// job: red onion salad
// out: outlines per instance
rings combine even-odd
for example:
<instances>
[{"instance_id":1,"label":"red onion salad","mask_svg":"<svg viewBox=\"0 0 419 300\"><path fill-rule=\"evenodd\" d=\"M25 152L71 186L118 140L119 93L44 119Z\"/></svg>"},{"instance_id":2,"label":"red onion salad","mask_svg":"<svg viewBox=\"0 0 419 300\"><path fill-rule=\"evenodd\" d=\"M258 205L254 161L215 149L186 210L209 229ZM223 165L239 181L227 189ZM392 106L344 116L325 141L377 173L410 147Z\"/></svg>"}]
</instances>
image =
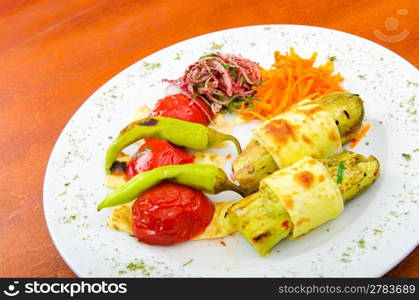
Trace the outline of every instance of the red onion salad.
<instances>
[{"instance_id":1,"label":"red onion salad","mask_svg":"<svg viewBox=\"0 0 419 300\"><path fill-rule=\"evenodd\" d=\"M164 80L180 88L183 93L193 99L197 98L203 100L211 109L215 113L225 109L231 112L239 108L243 105L251 106L251 101L256 100L253 96L257 92L251 88L261 83L261 73L257 63L243 57L224 53L217 52L202 56L199 60L187 68L183 76L175 80Z\"/></svg>"}]
</instances>

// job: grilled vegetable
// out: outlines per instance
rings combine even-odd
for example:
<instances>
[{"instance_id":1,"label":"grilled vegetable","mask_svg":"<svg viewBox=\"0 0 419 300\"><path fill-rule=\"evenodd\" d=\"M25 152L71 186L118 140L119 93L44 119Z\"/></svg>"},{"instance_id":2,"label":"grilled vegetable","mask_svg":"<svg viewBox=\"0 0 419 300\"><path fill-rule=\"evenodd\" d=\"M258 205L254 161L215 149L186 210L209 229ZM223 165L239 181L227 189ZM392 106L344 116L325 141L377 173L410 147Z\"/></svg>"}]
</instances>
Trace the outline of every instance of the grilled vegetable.
<instances>
[{"instance_id":1,"label":"grilled vegetable","mask_svg":"<svg viewBox=\"0 0 419 300\"><path fill-rule=\"evenodd\" d=\"M150 115L154 117L159 116L168 117L182 120L195 123L199 123L203 125L208 126L213 117L213 115L208 105L203 101L199 99L189 97L183 94L179 93L180 94L171 95L164 98L158 100L153 110Z\"/></svg>"},{"instance_id":2,"label":"grilled vegetable","mask_svg":"<svg viewBox=\"0 0 419 300\"><path fill-rule=\"evenodd\" d=\"M228 140L233 142L237 149L238 153L241 153L241 149L240 144L236 138L230 135L224 134L204 125L166 117L152 117L133 122L121 131L116 140L108 147L105 160L105 171L110 174L110 170L118 155L124 148L143 138L150 137L166 140L176 145L198 150L202 150Z\"/></svg>"},{"instance_id":3,"label":"grilled vegetable","mask_svg":"<svg viewBox=\"0 0 419 300\"><path fill-rule=\"evenodd\" d=\"M251 244L260 255L264 256L280 241L288 236L291 230L291 220L284 206L280 204L275 195L268 193L257 192L238 202L229 209L230 220L232 224L236 226L237 231Z\"/></svg>"},{"instance_id":4,"label":"grilled vegetable","mask_svg":"<svg viewBox=\"0 0 419 300\"><path fill-rule=\"evenodd\" d=\"M338 182L339 164L343 161L344 169L343 167L342 181L338 186L342 194L344 201L347 201L355 197L373 184L380 175L380 168L379 161L374 156L366 157L350 151L343 151L343 152L327 159L321 159L319 160L327 169L334 181Z\"/></svg>"},{"instance_id":5,"label":"grilled vegetable","mask_svg":"<svg viewBox=\"0 0 419 300\"><path fill-rule=\"evenodd\" d=\"M264 147L256 137L251 140L249 144L239 156L233 161L233 170L235 178L239 181L240 186L249 194L258 190L260 181L267 176L279 169L278 161L272 156L272 151L278 151L281 147L284 153L281 155L287 159L287 162L282 159L279 163L285 166L306 155L310 155L316 158L327 157L327 154L331 155L336 148L329 143L322 142L317 135L325 135L324 129L316 124L312 125L315 117L327 117L324 113L318 112L318 114L309 116L303 120L291 121L298 124L282 128L277 126L276 135L279 136L279 140L291 131L296 132L295 136L291 136L291 140L295 146L290 147L279 142L275 141L270 147L277 150L271 150ZM334 124L328 121L328 126L332 127L336 124L342 145L349 142L357 133L362 123L364 114L363 101L358 95L344 92L345 93L332 93L325 96L317 101L324 109L332 119ZM299 134L302 129L307 127L312 131L312 137L305 134ZM323 150L324 156L319 155ZM286 117L285 120L290 119Z\"/></svg>"},{"instance_id":6,"label":"grilled vegetable","mask_svg":"<svg viewBox=\"0 0 419 300\"><path fill-rule=\"evenodd\" d=\"M186 186L170 182L163 182L147 191L134 202L132 209L132 228L135 235L139 240L147 244L154 245L171 245L189 240L203 233L213 218L215 209L213 204L204 193Z\"/></svg>"},{"instance_id":7,"label":"grilled vegetable","mask_svg":"<svg viewBox=\"0 0 419 300\"><path fill-rule=\"evenodd\" d=\"M168 165L176 165L192 163L196 157L183 149L161 139L145 138L144 143L139 148L135 154L130 158L129 162L125 165L127 179L130 179L139 173L153 169L157 167ZM111 169L111 174L115 165L119 165L118 158Z\"/></svg>"},{"instance_id":8,"label":"grilled vegetable","mask_svg":"<svg viewBox=\"0 0 419 300\"><path fill-rule=\"evenodd\" d=\"M379 162L374 156L367 158L355 153L345 151L328 159L318 160L305 158L290 166L273 174L262 181L260 191L249 196L240 201L229 209L231 221L236 225L237 229L256 250L262 256L268 254L273 247L281 240L286 237L296 238L336 216L341 212L340 201L348 201L373 184L379 175ZM337 184L338 166L342 161L344 165L341 183ZM336 194L337 187L342 200ZM297 186L298 180L301 186ZM310 201L305 201L308 197Z\"/></svg>"},{"instance_id":9,"label":"grilled vegetable","mask_svg":"<svg viewBox=\"0 0 419 300\"><path fill-rule=\"evenodd\" d=\"M227 176L223 170L213 165L207 164L184 164L182 165L169 165L156 168L155 169L139 173L115 191L110 194L98 205L97 209L100 210L106 207L111 207L124 204L129 202L140 196L148 190L164 180L168 180L176 183L183 184L210 194L215 194L229 190L234 191L244 196L244 194L240 187L236 186L228 180Z\"/></svg>"},{"instance_id":10,"label":"grilled vegetable","mask_svg":"<svg viewBox=\"0 0 419 300\"><path fill-rule=\"evenodd\" d=\"M197 240L221 238L236 233L235 226L230 221L230 216L228 213L228 208L234 204L234 201L229 201L227 202L214 202L215 209L213 217L209 225L206 227L204 232L194 237L193 240ZM124 232L130 235L134 235L132 223L132 208L134 201L115 207L109 217L107 225L116 230Z\"/></svg>"},{"instance_id":11,"label":"grilled vegetable","mask_svg":"<svg viewBox=\"0 0 419 300\"><path fill-rule=\"evenodd\" d=\"M325 95L318 100L318 101L329 113L335 121L335 122L338 127L341 138L342 144L345 144L355 138L358 132L361 127L364 116L364 111L363 102L359 95L346 92L336 92Z\"/></svg>"}]
</instances>

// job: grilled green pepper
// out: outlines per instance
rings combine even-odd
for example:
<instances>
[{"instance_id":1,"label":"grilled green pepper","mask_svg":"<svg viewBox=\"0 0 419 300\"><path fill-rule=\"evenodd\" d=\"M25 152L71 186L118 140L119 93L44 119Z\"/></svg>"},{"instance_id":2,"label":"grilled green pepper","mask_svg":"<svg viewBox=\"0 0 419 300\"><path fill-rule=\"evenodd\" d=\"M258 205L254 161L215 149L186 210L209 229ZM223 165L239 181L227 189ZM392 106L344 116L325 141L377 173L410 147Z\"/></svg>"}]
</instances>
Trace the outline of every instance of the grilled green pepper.
<instances>
[{"instance_id":1,"label":"grilled green pepper","mask_svg":"<svg viewBox=\"0 0 419 300\"><path fill-rule=\"evenodd\" d=\"M146 191L164 180L168 180L176 183L183 184L210 194L215 194L229 190L237 192L243 196L244 192L237 186L230 182L222 169L210 164L185 164L181 165L169 165L156 168L149 171L141 172L132 178L122 186L110 194L98 205L97 210L107 207L111 207L127 203L142 195Z\"/></svg>"},{"instance_id":2,"label":"grilled green pepper","mask_svg":"<svg viewBox=\"0 0 419 300\"><path fill-rule=\"evenodd\" d=\"M278 170L278 166L269 152L253 138L252 138L248 145L244 150L233 162L233 171L235 178L243 189L249 194L258 190L260 181L267 176ZM358 95L345 92L339 92L335 93L331 93L317 100L329 113L335 121L338 128L342 143L342 145L352 140L356 135L361 126L364 115L363 101Z\"/></svg>"},{"instance_id":3,"label":"grilled green pepper","mask_svg":"<svg viewBox=\"0 0 419 300\"><path fill-rule=\"evenodd\" d=\"M243 199L234 205L229 210L230 217L237 229L256 250L262 256L267 255L278 242L289 235L293 225L289 215L279 199L268 189L257 192ZM371 156L367 158L359 154L347 151L345 151L328 159L319 160L326 168L333 180L337 181L339 166L340 162L344 164L344 170L342 176L342 182L337 184L340 191L345 202L353 198L373 184L380 174L379 162L375 157Z\"/></svg>"},{"instance_id":4,"label":"grilled green pepper","mask_svg":"<svg viewBox=\"0 0 419 300\"><path fill-rule=\"evenodd\" d=\"M119 135L107 149L105 161L105 171L110 174L110 170L118 155L124 148L141 139L146 137L150 137L164 139L176 145L198 150L203 150L227 140L232 141L236 146L238 153L242 153L240 144L236 138L230 135L224 134L198 123L194 123L172 118L162 117L150 117L138 121L134 121L121 131Z\"/></svg>"}]
</instances>

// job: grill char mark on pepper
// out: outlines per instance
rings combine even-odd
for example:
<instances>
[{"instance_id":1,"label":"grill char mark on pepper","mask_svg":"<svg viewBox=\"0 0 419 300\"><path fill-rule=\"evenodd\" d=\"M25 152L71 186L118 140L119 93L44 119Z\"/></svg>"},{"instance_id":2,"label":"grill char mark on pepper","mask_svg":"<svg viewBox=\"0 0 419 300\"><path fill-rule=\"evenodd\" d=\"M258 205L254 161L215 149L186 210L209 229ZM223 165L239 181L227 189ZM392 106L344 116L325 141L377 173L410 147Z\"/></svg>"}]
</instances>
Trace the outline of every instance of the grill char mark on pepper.
<instances>
[{"instance_id":1,"label":"grill char mark on pepper","mask_svg":"<svg viewBox=\"0 0 419 300\"><path fill-rule=\"evenodd\" d=\"M149 119L148 119L138 124L140 126L156 126L158 124L158 120L154 119L155 118L151 118Z\"/></svg>"}]
</instances>

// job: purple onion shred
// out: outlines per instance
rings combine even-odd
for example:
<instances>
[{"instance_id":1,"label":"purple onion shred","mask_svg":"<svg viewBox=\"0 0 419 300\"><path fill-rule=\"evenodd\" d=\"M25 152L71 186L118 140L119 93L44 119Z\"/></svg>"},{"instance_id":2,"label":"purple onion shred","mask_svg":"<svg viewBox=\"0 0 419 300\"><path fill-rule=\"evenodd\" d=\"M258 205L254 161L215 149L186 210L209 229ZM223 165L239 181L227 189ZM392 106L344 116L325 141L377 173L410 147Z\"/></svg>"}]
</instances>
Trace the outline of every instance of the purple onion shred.
<instances>
[{"instance_id":1,"label":"purple onion shred","mask_svg":"<svg viewBox=\"0 0 419 300\"><path fill-rule=\"evenodd\" d=\"M202 100L210 107L214 114L225 108L229 110L236 109L248 102L255 99L253 97L256 92L252 87L261 83L261 73L258 64L248 59L234 55L217 52L202 56L197 62L188 67L183 76L175 80L164 80L180 88L183 93L193 99L197 98Z\"/></svg>"}]
</instances>

